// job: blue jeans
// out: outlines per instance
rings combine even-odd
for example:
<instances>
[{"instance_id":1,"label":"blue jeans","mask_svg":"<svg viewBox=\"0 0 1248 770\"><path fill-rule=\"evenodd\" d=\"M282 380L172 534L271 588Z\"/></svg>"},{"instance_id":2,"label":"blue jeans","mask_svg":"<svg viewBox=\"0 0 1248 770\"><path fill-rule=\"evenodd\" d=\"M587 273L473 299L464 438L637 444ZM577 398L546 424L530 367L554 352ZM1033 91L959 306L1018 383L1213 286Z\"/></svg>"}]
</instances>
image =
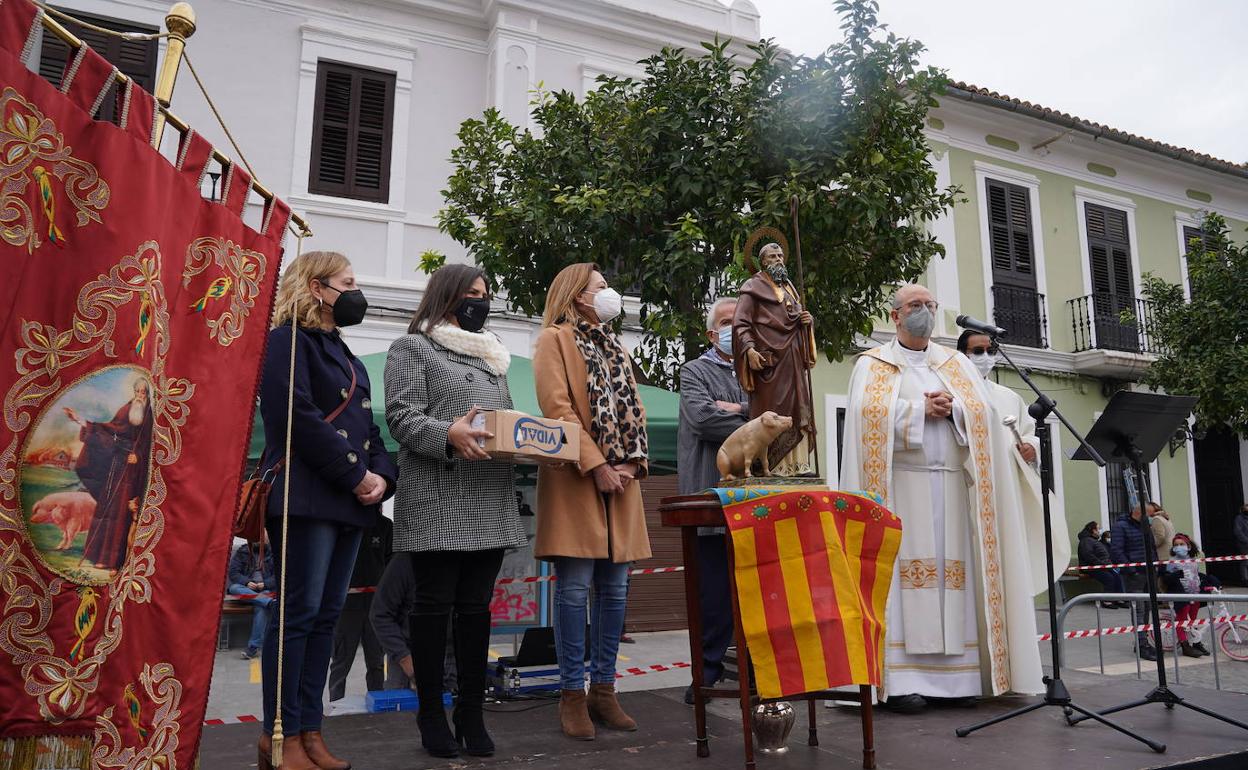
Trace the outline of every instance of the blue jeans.
<instances>
[{"instance_id":1,"label":"blue jeans","mask_svg":"<svg viewBox=\"0 0 1248 770\"><path fill-rule=\"evenodd\" d=\"M332 650L334 629L344 604L363 530L333 522L294 516L289 521L287 551L282 698L283 734L287 736L320 729L323 715L323 697ZM262 656L264 727L265 734L272 734L276 714L278 626L277 622L269 624ZM275 518L266 523L275 559L275 573L280 581L282 566L281 521Z\"/></svg>"},{"instance_id":2,"label":"blue jeans","mask_svg":"<svg viewBox=\"0 0 1248 770\"><path fill-rule=\"evenodd\" d=\"M629 563L612 563L609 559L557 557L554 561L556 579L554 631L559 662L561 690L584 690L586 650L586 624L589 619L589 675L591 684L614 683L617 655L625 617L629 580ZM592 584L593 591L592 618L586 610Z\"/></svg>"},{"instance_id":3,"label":"blue jeans","mask_svg":"<svg viewBox=\"0 0 1248 770\"><path fill-rule=\"evenodd\" d=\"M263 644L269 617L270 609L275 600L272 596L260 595L253 598L238 600L253 606L253 620L251 634L247 644L248 653L258 650ZM245 585L237 584L231 584L228 589L228 594L237 596L258 593Z\"/></svg>"}]
</instances>

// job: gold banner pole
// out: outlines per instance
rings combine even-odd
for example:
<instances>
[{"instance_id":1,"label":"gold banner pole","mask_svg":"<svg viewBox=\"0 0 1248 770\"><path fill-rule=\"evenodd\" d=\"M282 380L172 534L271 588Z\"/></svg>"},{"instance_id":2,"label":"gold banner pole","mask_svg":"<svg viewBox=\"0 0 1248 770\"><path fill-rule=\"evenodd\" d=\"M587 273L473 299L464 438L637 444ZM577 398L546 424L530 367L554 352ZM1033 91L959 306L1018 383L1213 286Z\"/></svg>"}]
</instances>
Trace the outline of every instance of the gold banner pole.
<instances>
[{"instance_id":1,"label":"gold banner pole","mask_svg":"<svg viewBox=\"0 0 1248 770\"><path fill-rule=\"evenodd\" d=\"M169 33L168 44L155 87L154 95L159 104L167 110L170 106L172 96L185 47L186 39L192 36L196 30L195 21L195 14L190 4L185 2L177 2L171 8L165 19L165 25ZM159 150L166 122L165 114L158 112L152 138L152 146Z\"/></svg>"}]
</instances>

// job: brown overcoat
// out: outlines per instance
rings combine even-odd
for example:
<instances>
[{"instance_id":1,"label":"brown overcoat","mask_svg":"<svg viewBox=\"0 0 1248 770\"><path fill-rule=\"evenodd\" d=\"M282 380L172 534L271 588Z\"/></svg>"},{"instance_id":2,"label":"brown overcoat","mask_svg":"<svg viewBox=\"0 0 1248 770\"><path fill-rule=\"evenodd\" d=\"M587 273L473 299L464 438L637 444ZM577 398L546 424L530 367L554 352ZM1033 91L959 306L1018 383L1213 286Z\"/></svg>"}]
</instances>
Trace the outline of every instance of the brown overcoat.
<instances>
[{"instance_id":1,"label":"brown overcoat","mask_svg":"<svg viewBox=\"0 0 1248 770\"><path fill-rule=\"evenodd\" d=\"M597 490L592 474L594 468L606 462L602 453L592 440L586 364L577 346L573 327L567 323L542 329L534 349L533 372L538 401L543 416L577 423L582 427L579 464L542 465L538 472L536 557L546 559L561 556L587 558L609 558L618 564L650 558L651 554L639 481L626 483L622 492L607 496L608 504L604 506L603 496ZM644 475L646 465L643 461L639 475Z\"/></svg>"}]
</instances>

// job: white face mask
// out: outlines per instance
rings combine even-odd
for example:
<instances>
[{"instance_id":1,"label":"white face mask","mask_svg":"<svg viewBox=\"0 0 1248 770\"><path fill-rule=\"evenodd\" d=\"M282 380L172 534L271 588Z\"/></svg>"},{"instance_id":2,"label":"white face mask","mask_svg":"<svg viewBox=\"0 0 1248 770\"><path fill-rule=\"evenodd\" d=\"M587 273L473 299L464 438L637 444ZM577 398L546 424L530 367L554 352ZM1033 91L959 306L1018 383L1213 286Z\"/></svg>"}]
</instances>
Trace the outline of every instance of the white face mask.
<instances>
[{"instance_id":1,"label":"white face mask","mask_svg":"<svg viewBox=\"0 0 1248 770\"><path fill-rule=\"evenodd\" d=\"M718 350L724 355L731 358L733 354L732 347L732 326L725 326L720 328L715 344Z\"/></svg>"},{"instance_id":2,"label":"white face mask","mask_svg":"<svg viewBox=\"0 0 1248 770\"><path fill-rule=\"evenodd\" d=\"M979 371L983 377L987 378L989 374L996 364L996 356L986 353L979 353L968 356L971 361Z\"/></svg>"},{"instance_id":3,"label":"white face mask","mask_svg":"<svg viewBox=\"0 0 1248 770\"><path fill-rule=\"evenodd\" d=\"M597 292L593 297L593 306L600 323L607 324L620 315L622 308L622 297L617 291L608 287Z\"/></svg>"}]
</instances>

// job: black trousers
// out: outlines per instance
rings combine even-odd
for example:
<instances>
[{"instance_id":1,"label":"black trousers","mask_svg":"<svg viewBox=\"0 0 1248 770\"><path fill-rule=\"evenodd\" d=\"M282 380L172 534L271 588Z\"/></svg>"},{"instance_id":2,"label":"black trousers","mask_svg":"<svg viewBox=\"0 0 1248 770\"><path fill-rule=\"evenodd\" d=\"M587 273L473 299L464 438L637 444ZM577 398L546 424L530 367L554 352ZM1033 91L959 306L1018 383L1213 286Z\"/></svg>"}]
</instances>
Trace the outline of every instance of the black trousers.
<instances>
[{"instance_id":1,"label":"black trousers","mask_svg":"<svg viewBox=\"0 0 1248 770\"><path fill-rule=\"evenodd\" d=\"M703 686L713 685L721 679L724 671L723 660L726 652L733 639L734 627L725 534L697 536L697 552L700 587L700 603L702 626L703 660Z\"/></svg>"},{"instance_id":2,"label":"black trousers","mask_svg":"<svg viewBox=\"0 0 1248 770\"><path fill-rule=\"evenodd\" d=\"M494 592L494 585L504 557L504 548L467 552L441 551L412 554L413 582L412 614L409 620L409 633L416 684L423 711L440 707L440 695L445 685L447 643L454 647L460 707L468 705L479 710L484 691L490 631L490 605Z\"/></svg>"},{"instance_id":3,"label":"black trousers","mask_svg":"<svg viewBox=\"0 0 1248 770\"><path fill-rule=\"evenodd\" d=\"M495 583L504 558L504 548L480 551L431 551L412 554L414 614L422 615L465 614L489 611Z\"/></svg>"},{"instance_id":4,"label":"black trousers","mask_svg":"<svg viewBox=\"0 0 1248 770\"><path fill-rule=\"evenodd\" d=\"M384 690L385 671L384 652L374 632L369 616L372 595L350 595L335 627L328 685L330 702L344 698L346 681L359 646L363 645L366 669L366 686L368 691Z\"/></svg>"}]
</instances>

